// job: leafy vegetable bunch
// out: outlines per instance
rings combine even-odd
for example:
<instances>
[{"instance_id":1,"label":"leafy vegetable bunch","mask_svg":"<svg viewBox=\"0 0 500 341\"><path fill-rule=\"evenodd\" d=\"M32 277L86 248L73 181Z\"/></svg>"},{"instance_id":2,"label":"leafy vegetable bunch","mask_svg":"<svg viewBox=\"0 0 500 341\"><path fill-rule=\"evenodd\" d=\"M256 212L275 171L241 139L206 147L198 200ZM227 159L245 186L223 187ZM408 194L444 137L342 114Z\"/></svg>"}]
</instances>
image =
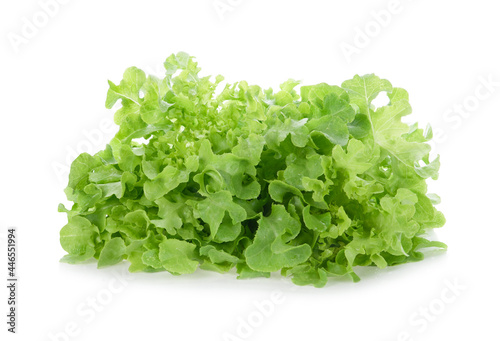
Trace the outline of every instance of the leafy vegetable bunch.
<instances>
[{"instance_id":1,"label":"leafy vegetable bunch","mask_svg":"<svg viewBox=\"0 0 500 341\"><path fill-rule=\"evenodd\" d=\"M187 54L179 53L166 58L164 79L146 75L136 67L127 68L120 84L110 83L105 106L111 109L119 99L122 104L113 117L120 130L104 149L93 156L86 153L79 155L72 164L66 195L74 203L69 211L61 204L59 210L67 213L68 223L60 232L61 245L68 254L61 260L72 264L96 257L99 268L127 260L131 271L157 272L166 270L175 275L192 273L198 268L224 273L235 267L239 278L269 277L272 272L280 271L298 285L324 286L330 276L349 276L356 282L355 266L375 265L379 268L422 259L424 255L418 250L427 247L447 247L442 243L425 239L425 231L444 225L445 218L434 206L440 198L427 192L426 179L438 177L439 158L429 161L431 132L402 122L401 118L411 113L407 92L374 75L356 76L339 87L324 83L297 88L299 81L287 80L277 93L243 81L217 88L224 77L200 77L197 63ZM390 103L377 108L371 102L381 93L387 93Z\"/></svg>"}]
</instances>

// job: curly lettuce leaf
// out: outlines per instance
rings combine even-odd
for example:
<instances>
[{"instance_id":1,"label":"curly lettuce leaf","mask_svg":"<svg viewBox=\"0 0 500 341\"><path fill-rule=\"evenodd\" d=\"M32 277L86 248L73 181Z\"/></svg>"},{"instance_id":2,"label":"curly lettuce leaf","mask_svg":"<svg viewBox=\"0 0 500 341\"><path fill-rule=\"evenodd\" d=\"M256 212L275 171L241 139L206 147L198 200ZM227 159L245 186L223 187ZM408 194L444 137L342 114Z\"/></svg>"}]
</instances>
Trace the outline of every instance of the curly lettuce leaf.
<instances>
[{"instance_id":1,"label":"curly lettuce leaf","mask_svg":"<svg viewBox=\"0 0 500 341\"><path fill-rule=\"evenodd\" d=\"M445 225L444 215L436 209L440 197L427 192L427 179L438 179L440 157L431 160L429 155L432 130L402 121L411 113L408 92L374 75L355 76L338 86L323 83L298 87L300 83L290 78L276 91L243 82L221 85L223 77L199 76L200 68L192 56L182 52L167 57L164 78L153 77L134 67L127 69L118 85L110 81L105 105L108 109L120 104L114 114L119 130L103 150L93 155L82 153L73 161L65 193L73 205L69 208L60 205L58 210L67 214L68 222L60 231L60 243L67 254L61 261L76 263L96 259L99 268L127 261L131 272L150 272L167 271L175 275L188 274L201 269L225 273L235 268L239 279L270 277L271 272L279 271L298 285L326 286L330 277L347 276L356 282L360 280L355 271L359 266L375 266L381 268L424 259L426 247L446 249L446 244L426 238L427 231ZM372 102L384 92L390 100L387 105L376 107Z\"/></svg>"}]
</instances>

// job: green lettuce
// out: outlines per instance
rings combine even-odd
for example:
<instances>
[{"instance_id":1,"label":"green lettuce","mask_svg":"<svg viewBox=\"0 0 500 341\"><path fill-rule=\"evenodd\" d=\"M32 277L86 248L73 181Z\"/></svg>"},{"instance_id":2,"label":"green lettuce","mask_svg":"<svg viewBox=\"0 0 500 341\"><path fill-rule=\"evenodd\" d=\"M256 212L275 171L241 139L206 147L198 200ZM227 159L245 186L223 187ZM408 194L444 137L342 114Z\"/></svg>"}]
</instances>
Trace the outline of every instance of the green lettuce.
<instances>
[{"instance_id":1,"label":"green lettuce","mask_svg":"<svg viewBox=\"0 0 500 341\"><path fill-rule=\"evenodd\" d=\"M360 280L354 271L357 266L376 266L380 268L423 259L421 249L430 247L447 248L443 243L426 239L427 231L444 225L446 219L434 206L440 201L436 195L427 193L426 178L438 178L439 157L431 161L429 156L432 131L403 123L402 118L412 113L407 92L372 74L354 77L337 87L324 83L297 88L300 82L288 80L275 92L244 82L222 85L223 77L200 77L198 64L186 52L167 57L164 64L166 71L163 80L134 67L127 69L119 85L110 82L105 106L110 109L120 100L121 106L113 115L119 131L103 150L93 155L82 153L72 163L66 195L74 203L69 210L60 204L60 211L68 215L68 223L60 231L61 245L68 254L61 261L76 263L95 258L99 268L128 260L131 271L168 271L174 275L192 273L198 268L225 273L235 268L239 278L269 277L271 272L280 271L298 285L325 286L329 277L348 276L355 281ZM376 108L372 103L382 92L388 96L389 104Z\"/></svg>"}]
</instances>

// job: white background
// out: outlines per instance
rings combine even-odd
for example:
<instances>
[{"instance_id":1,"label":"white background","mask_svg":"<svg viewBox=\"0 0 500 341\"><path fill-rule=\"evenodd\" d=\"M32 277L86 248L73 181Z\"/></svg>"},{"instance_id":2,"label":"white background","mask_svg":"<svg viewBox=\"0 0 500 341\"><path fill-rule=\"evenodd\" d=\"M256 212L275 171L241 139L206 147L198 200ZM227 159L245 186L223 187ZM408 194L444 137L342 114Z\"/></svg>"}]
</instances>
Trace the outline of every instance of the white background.
<instances>
[{"instance_id":1,"label":"white background","mask_svg":"<svg viewBox=\"0 0 500 341\"><path fill-rule=\"evenodd\" d=\"M210 340L248 340L456 340L499 340L498 328L500 296L498 288L499 195L499 160L500 56L498 8L492 0L459 1L401 0L395 11L390 1L306 1L222 0L217 4L229 4L224 13L217 12L213 0L195 1L146 0L70 1L48 9L52 15L44 22L43 7L38 1L2 1L0 8L1 35L0 208L1 243L0 338L11 340ZM431 255L424 261L383 270L360 270L361 283L332 279L325 288L296 287L276 276L270 279L236 280L234 274L223 275L201 271L176 278L168 273L125 276L127 264L99 270L93 264L73 266L57 262L64 253L59 244L59 231L66 221L65 215L57 212L58 202L65 202L66 168L76 152L90 146L93 152L101 149L114 132L101 126L112 119L112 111L103 109L108 79L118 83L125 68L134 65L159 75L162 62L169 54L183 50L197 57L203 75L223 74L229 82L244 80L268 87L293 77L309 84L323 81L336 85L356 74L374 73L409 91L414 113L410 117L424 125L430 122L440 137L435 146L442 159L440 178L429 186L443 198L439 207L447 216L447 224L436 232L436 238L449 244L449 252ZM7 334L6 248L5 229L10 226L17 226L19 249L18 272L19 280L18 335ZM264 319L254 303L266 302L277 295L281 297ZM376 13L393 12L382 24L375 22ZM349 44L358 50L348 57L340 48ZM490 78L495 84L488 91L481 82ZM255 326L245 332L243 326L249 319ZM88 303L96 298L98 306L92 309ZM29 23L39 25L29 33Z\"/></svg>"}]
</instances>

